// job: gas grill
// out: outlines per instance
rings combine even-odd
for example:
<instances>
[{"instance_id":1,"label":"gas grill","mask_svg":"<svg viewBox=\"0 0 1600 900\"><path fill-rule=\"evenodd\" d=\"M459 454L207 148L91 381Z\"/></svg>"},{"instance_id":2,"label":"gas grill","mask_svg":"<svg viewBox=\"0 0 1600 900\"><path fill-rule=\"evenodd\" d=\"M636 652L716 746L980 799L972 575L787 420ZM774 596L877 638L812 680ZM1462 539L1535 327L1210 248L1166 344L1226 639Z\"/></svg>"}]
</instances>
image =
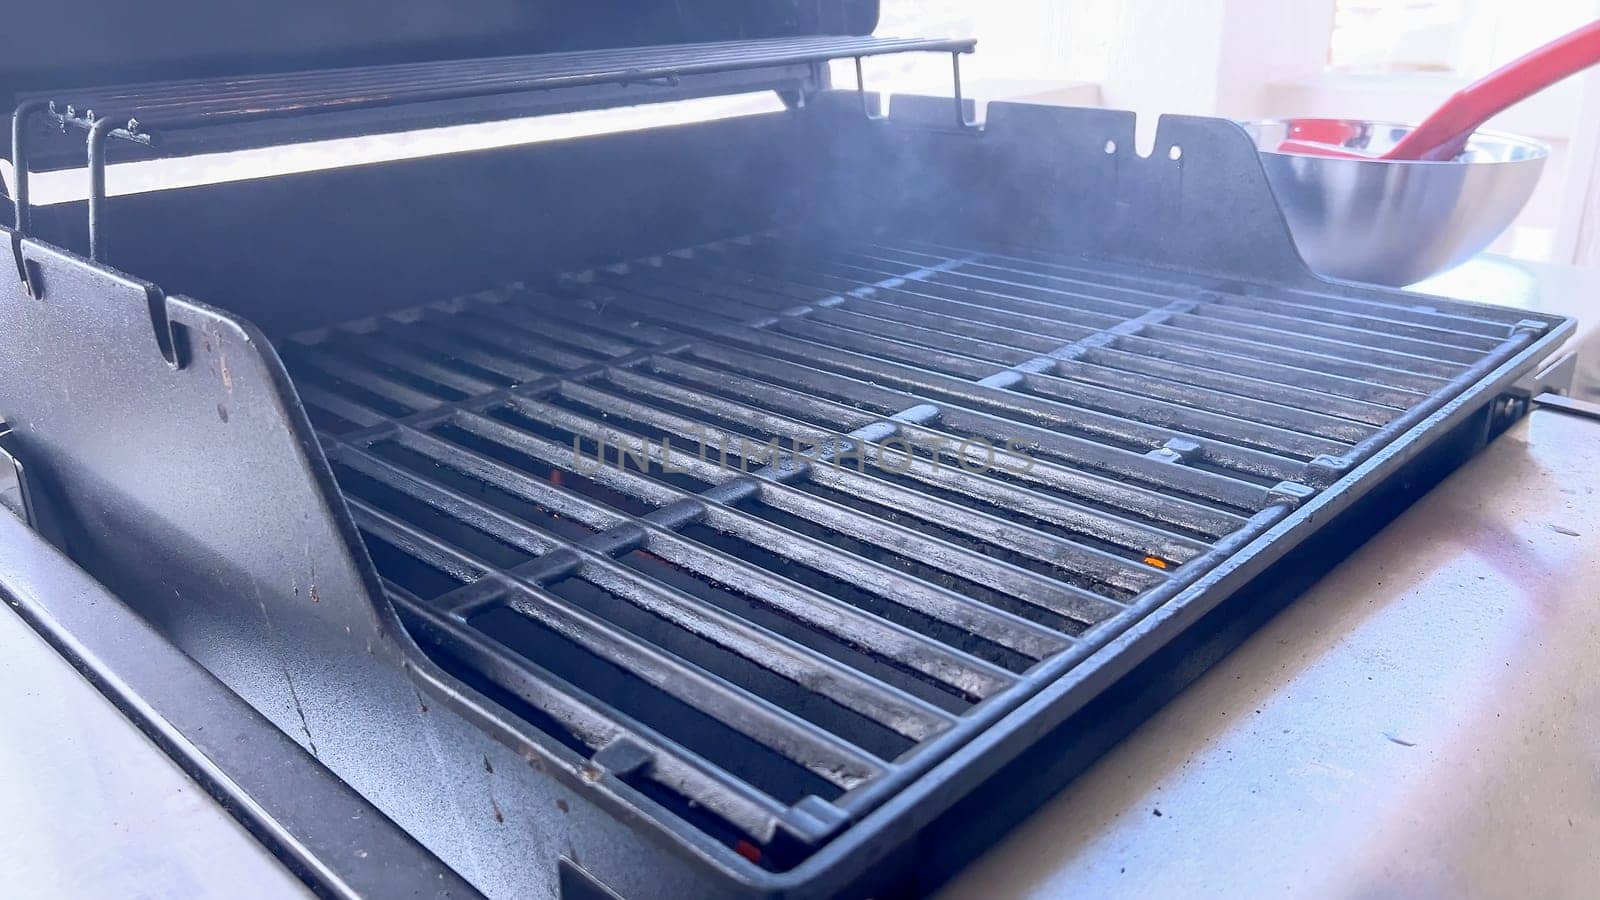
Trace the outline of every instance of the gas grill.
<instances>
[{"instance_id":1,"label":"gas grill","mask_svg":"<svg viewBox=\"0 0 1600 900\"><path fill-rule=\"evenodd\" d=\"M449 867L488 893L617 891L627 896L878 893L927 887L917 854L949 844L956 804L1048 787L1018 779L1016 760L1239 590L1335 561L1286 556L1335 526L1370 534L1383 520L1361 503L1436 479L1523 411L1529 380L1572 328L1569 320L1317 279L1299 260L1246 135L1225 120L1165 117L1150 156L1137 154L1127 114L994 103L979 127L959 88L964 41L871 38L872 3L752 4L732 25L710 4L681 4L670 34L696 42L644 46L661 22L623 26L551 6L566 31L504 29L486 13L456 56L379 22L325 24L326 61L366 67L306 70L292 53L97 68L110 87L77 89L76 71L14 77L15 278L4 286L0 402L32 526ZM109 162L753 90L779 90L788 110L695 124L139 195L107 195ZM830 89L826 61L903 51L950 54L955 98L896 97L887 116L866 86ZM32 208L29 172L84 160L88 201Z\"/></svg>"}]
</instances>

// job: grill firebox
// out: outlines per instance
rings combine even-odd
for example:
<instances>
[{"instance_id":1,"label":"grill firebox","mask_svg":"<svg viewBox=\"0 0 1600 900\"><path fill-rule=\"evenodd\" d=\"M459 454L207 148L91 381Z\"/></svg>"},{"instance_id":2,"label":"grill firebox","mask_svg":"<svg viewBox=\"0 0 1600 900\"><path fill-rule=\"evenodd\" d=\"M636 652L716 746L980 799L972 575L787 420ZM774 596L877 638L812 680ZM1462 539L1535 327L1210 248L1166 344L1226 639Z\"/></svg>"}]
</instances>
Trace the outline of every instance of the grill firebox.
<instances>
[{"instance_id":1,"label":"grill firebox","mask_svg":"<svg viewBox=\"0 0 1600 900\"><path fill-rule=\"evenodd\" d=\"M1145 615L1173 599L1403 432L1525 348L1546 326L1488 308L1413 306L1254 286L1021 250L988 251L905 240L838 245L782 233L753 236L297 334L279 347L390 597L413 635L441 665L666 810L772 870L788 869Z\"/></svg>"},{"instance_id":2,"label":"grill firebox","mask_svg":"<svg viewBox=\"0 0 1600 900\"><path fill-rule=\"evenodd\" d=\"M82 73L41 69L14 83L15 229L1 227L18 277L0 280L0 401L38 529L114 596L383 815L477 888L501 897L613 891L626 896L880 896L925 889L1166 694L1238 631L1220 620L1281 573L1317 571L1345 533L1371 534L1393 499L1461 461L1518 410L1516 388L1573 328L1568 320L1317 279L1299 258L1248 137L1227 121L1164 116L1151 154L1138 155L1129 113L991 102L978 123L960 88L960 58L972 41L870 39L872 1L728 5L684 1L656 20L523 3L508 33L503 2L451 13L476 36L458 49L419 43L412 17L271 16L323 34L326 58L260 57L256 29L152 11L138 21L161 41L88 41L95 49L141 48L98 89L68 89ZM107 192L109 161L747 92L778 92L780 111L142 194ZM288 790L269 798L309 829L265 820L260 771L212 789L259 833L295 837L290 853L336 893L388 859L351 857L355 827ZM895 97L886 115L864 83L833 91L824 61L908 51L948 54L953 97ZM87 202L29 211L26 173L86 161ZM173 720L138 700L153 734Z\"/></svg>"}]
</instances>

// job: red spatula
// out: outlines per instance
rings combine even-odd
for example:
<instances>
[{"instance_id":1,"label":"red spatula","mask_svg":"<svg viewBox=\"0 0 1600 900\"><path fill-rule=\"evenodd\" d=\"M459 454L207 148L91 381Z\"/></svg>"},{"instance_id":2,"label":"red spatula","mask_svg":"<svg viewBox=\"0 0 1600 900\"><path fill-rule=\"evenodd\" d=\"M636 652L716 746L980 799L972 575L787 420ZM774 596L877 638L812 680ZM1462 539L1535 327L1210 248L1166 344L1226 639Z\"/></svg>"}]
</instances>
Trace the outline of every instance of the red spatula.
<instances>
[{"instance_id":1,"label":"red spatula","mask_svg":"<svg viewBox=\"0 0 1600 900\"><path fill-rule=\"evenodd\" d=\"M1297 128L1277 147L1280 152L1359 159L1412 160L1451 160L1463 150L1469 137L1491 117L1551 85L1600 62L1600 21L1596 21L1526 54L1459 91L1384 154L1371 154L1339 145L1356 136L1353 130L1357 125L1324 120L1312 128Z\"/></svg>"}]
</instances>

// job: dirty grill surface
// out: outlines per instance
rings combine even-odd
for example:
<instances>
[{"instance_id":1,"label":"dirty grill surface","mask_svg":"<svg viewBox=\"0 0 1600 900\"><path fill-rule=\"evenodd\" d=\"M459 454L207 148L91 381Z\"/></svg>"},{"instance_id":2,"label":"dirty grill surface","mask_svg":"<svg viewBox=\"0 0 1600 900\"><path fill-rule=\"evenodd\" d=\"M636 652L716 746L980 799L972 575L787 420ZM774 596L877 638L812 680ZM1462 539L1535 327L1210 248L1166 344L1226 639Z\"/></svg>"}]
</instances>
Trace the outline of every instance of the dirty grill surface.
<instances>
[{"instance_id":1,"label":"dirty grill surface","mask_svg":"<svg viewBox=\"0 0 1600 900\"><path fill-rule=\"evenodd\" d=\"M1511 313L1338 298L1271 288L1223 291L1168 273L1015 252L980 252L908 241L838 248L761 235L568 278L546 289L518 286L299 335L280 347L380 573L405 622L430 651L594 766L621 777L651 801L771 868L782 868L873 807L1159 600L1170 597L1532 338Z\"/></svg>"}]
</instances>

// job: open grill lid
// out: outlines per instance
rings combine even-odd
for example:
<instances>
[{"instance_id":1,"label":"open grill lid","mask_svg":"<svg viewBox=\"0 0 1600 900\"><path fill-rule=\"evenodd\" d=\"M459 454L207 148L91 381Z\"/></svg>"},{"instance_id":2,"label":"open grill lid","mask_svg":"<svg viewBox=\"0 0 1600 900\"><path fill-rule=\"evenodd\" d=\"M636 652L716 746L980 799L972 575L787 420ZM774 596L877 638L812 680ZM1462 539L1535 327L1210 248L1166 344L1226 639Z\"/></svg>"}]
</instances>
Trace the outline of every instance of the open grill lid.
<instances>
[{"instance_id":1,"label":"open grill lid","mask_svg":"<svg viewBox=\"0 0 1600 900\"><path fill-rule=\"evenodd\" d=\"M266 4L244 0L149 0L134 5L96 0L61 0L51 3L20 3L10 10L0 34L0 101L52 89L483 57L767 38L870 34L877 23L878 0L678 0L672 3L642 3L620 0L574 3L563 0L342 0L334 5L306 0Z\"/></svg>"},{"instance_id":2,"label":"open grill lid","mask_svg":"<svg viewBox=\"0 0 1600 900\"><path fill-rule=\"evenodd\" d=\"M106 160L150 155L182 155L710 95L775 90L794 100L827 86L827 60L921 50L969 52L973 41L893 41L869 36L877 21L877 0L684 0L670 4L635 4L622 0L580 5L536 0L469 0L443 8L416 0L382 4L358 0L334 12L305 2L269 8L235 1L192 8L185 0L161 0L132 9L90 0L70 0L62 4L25 6L0 33L0 96L14 113L11 161L38 170L83 164L82 134L100 121L104 134L91 139L87 154L91 171Z\"/></svg>"},{"instance_id":3,"label":"open grill lid","mask_svg":"<svg viewBox=\"0 0 1600 900\"><path fill-rule=\"evenodd\" d=\"M769 0L748 4L717 0L690 0L635 15L619 0L593 5L470 0L465 13L442 17L413 0L367 15L306 15L225 5L196 15L176 14L177 0L159 0L153 13L101 15L93 3L25 10L22 25L0 39L0 59L16 59L11 70L0 70L0 93L12 95L11 196L17 235L30 234L29 171L87 163L89 258L104 262L105 167L111 160L155 153L172 156L506 119L534 114L775 89L793 104L828 86L827 61L854 57L859 80L862 57L918 51L952 53L956 110L962 110L958 55L973 50L974 40L878 38L867 33L877 24L876 0ZM85 37L63 27L76 12L92 24Z\"/></svg>"}]
</instances>

